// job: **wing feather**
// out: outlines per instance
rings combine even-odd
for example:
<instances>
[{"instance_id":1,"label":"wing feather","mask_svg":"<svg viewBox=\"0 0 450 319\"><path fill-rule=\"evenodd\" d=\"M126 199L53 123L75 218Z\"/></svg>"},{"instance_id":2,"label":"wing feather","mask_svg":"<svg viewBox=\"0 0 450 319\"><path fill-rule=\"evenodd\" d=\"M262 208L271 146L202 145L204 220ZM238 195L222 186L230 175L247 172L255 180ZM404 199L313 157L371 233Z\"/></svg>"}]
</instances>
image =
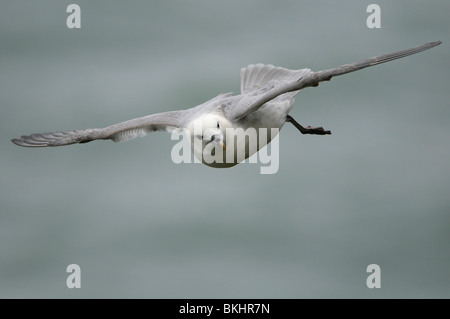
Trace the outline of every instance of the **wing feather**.
<instances>
[{"instance_id":1,"label":"wing feather","mask_svg":"<svg viewBox=\"0 0 450 319\"><path fill-rule=\"evenodd\" d=\"M183 127L186 114L184 111L173 111L171 112L159 113L123 122L99 129L98 128L82 130L62 131L47 133L43 133L27 135L11 140L14 144L25 147L50 147L67 145L79 143L86 143L95 140L105 140L109 139L116 142L128 140L144 136L148 133L154 131L171 131L176 128Z\"/></svg>"},{"instance_id":2,"label":"wing feather","mask_svg":"<svg viewBox=\"0 0 450 319\"><path fill-rule=\"evenodd\" d=\"M285 81L281 81L278 85L270 85L266 91L262 91L257 98L250 98L244 95L244 102L246 105L238 108L234 108L226 115L233 120L238 120L257 110L266 103L284 94L291 94L304 88L318 86L321 81L330 81L333 77L353 72L369 67L388 62L421 52L432 48L443 43L440 41L435 41L411 48L390 53L343 65L339 67L305 74L301 77ZM254 86L256 82L249 79L242 82L253 83L249 86ZM259 70L254 77L261 78ZM245 78L245 68L243 73Z\"/></svg>"}]
</instances>

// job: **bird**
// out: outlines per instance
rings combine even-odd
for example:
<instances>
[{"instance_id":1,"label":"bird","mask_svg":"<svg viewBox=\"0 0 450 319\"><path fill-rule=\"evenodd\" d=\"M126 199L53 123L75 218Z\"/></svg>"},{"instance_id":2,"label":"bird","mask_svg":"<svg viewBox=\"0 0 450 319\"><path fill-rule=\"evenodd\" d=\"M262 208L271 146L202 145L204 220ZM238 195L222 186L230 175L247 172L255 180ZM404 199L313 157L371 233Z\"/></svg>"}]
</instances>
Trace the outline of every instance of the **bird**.
<instances>
[{"instance_id":1,"label":"bird","mask_svg":"<svg viewBox=\"0 0 450 319\"><path fill-rule=\"evenodd\" d=\"M81 144L97 140L111 140L115 142L124 141L144 136L149 132L158 131L177 132L181 130L187 134L195 155L205 165L216 168L225 168L234 166L251 156L273 140L285 123L290 123L303 134L318 135L330 135L331 131L322 127L302 126L289 114L293 107L295 95L301 90L308 87L317 87L321 82L330 80L334 77L395 60L427 50L441 44L443 41L435 41L407 49L381 55L329 69L314 72L308 68L293 70L271 65L253 64L241 69L241 94L223 93L197 106L188 109L163 112L133 119L106 127L26 135L10 140L16 145L33 148L52 147L74 144ZM218 160L206 161L203 157L206 148L212 151L212 156L217 151L223 150ZM238 156L237 145L245 145L245 152ZM230 150L227 145L232 144L231 151L233 155L229 159L224 154ZM256 134L244 134L252 129ZM226 134L230 129L233 134Z\"/></svg>"}]
</instances>

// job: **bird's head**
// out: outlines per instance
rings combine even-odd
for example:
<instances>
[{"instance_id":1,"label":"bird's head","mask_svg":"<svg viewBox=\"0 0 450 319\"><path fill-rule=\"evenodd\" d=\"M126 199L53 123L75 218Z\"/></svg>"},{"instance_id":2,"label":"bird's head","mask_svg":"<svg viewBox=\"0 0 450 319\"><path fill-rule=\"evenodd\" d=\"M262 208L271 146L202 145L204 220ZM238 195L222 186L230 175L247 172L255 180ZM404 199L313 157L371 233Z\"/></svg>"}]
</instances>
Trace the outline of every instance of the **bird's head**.
<instances>
[{"instance_id":1,"label":"bird's head","mask_svg":"<svg viewBox=\"0 0 450 319\"><path fill-rule=\"evenodd\" d=\"M201 158L205 164L205 155L215 156L217 151L225 155L226 145L226 129L232 127L232 124L223 116L216 114L207 114L198 118L191 122L188 128L191 135L191 141L195 155L199 159Z\"/></svg>"}]
</instances>

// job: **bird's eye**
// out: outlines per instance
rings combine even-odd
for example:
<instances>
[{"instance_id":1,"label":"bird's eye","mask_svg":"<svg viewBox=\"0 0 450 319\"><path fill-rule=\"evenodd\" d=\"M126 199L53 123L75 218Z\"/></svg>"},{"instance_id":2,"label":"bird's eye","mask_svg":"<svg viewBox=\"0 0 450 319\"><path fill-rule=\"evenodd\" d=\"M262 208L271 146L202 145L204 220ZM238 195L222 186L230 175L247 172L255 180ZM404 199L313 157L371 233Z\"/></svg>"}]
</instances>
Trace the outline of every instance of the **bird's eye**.
<instances>
[{"instance_id":1,"label":"bird's eye","mask_svg":"<svg viewBox=\"0 0 450 319\"><path fill-rule=\"evenodd\" d=\"M219 122L217 122L217 128L220 128Z\"/></svg>"}]
</instances>

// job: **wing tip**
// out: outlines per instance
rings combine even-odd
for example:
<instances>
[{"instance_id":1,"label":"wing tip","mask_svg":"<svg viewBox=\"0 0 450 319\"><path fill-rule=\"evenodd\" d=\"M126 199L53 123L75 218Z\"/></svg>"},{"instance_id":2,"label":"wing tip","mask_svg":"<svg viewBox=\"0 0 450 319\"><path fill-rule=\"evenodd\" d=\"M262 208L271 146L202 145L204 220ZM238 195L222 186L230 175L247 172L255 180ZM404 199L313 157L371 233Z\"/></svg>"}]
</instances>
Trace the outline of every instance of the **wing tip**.
<instances>
[{"instance_id":1,"label":"wing tip","mask_svg":"<svg viewBox=\"0 0 450 319\"><path fill-rule=\"evenodd\" d=\"M438 41L429 42L424 44L418 47L422 47L424 49L422 50L427 50L437 46L443 43L442 42L441 40L440 40L436 40Z\"/></svg>"},{"instance_id":2,"label":"wing tip","mask_svg":"<svg viewBox=\"0 0 450 319\"><path fill-rule=\"evenodd\" d=\"M35 148L40 147L46 147L63 145L65 144L58 144L58 138L63 137L61 136L67 135L68 132L55 132L51 133L36 133L28 135L24 135L18 138L11 139L11 142L18 146L25 147Z\"/></svg>"},{"instance_id":3,"label":"wing tip","mask_svg":"<svg viewBox=\"0 0 450 319\"><path fill-rule=\"evenodd\" d=\"M21 146L22 146L21 143L22 145L22 140L17 138L12 138L14 139L9 140L16 145Z\"/></svg>"},{"instance_id":4,"label":"wing tip","mask_svg":"<svg viewBox=\"0 0 450 319\"><path fill-rule=\"evenodd\" d=\"M48 144L44 142L32 141L32 137L30 136L23 136L19 138L10 139L12 140L10 141L16 145L23 147L44 147L49 146Z\"/></svg>"}]
</instances>

